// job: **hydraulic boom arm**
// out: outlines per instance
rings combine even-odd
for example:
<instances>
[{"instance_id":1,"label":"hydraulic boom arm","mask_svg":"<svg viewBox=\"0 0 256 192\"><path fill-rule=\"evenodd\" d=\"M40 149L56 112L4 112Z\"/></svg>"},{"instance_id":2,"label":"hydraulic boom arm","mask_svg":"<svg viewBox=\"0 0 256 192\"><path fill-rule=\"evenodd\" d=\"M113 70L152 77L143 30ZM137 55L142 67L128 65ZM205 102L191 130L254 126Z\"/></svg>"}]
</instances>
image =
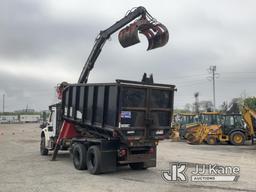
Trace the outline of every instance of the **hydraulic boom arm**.
<instances>
[{"instance_id":1,"label":"hydraulic boom arm","mask_svg":"<svg viewBox=\"0 0 256 192\"><path fill-rule=\"evenodd\" d=\"M138 7L134 10L129 12L125 17L118 21L107 29L103 31L101 31L96 39L95 43L84 66L79 78L78 83L87 83L90 71L93 69L95 61L96 61L107 39L114 33L135 19L141 16L142 17L119 32L119 41L123 47L127 47L135 44L140 42L138 36L138 32L142 33L148 38L149 44L148 50L163 46L168 42L169 36L168 31L165 26L160 23L156 22L156 21L147 11L144 7Z\"/></svg>"}]
</instances>

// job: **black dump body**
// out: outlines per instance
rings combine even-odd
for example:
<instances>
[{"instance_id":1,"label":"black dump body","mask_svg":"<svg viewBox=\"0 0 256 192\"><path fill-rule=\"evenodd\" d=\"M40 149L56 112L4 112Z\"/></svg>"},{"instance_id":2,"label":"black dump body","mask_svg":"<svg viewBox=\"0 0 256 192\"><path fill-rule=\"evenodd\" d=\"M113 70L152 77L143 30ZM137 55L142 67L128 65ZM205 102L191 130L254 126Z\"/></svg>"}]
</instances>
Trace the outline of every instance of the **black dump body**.
<instances>
[{"instance_id":1,"label":"black dump body","mask_svg":"<svg viewBox=\"0 0 256 192\"><path fill-rule=\"evenodd\" d=\"M108 84L71 84L63 91L62 108L64 121L65 120L73 122L76 126L77 130L101 138L111 138L115 137L120 138L121 142L131 141L148 141L164 139L169 137L171 120L173 113L173 103L175 87L174 85L159 84L146 84L141 82L120 80L116 80L116 83Z\"/></svg>"}]
</instances>

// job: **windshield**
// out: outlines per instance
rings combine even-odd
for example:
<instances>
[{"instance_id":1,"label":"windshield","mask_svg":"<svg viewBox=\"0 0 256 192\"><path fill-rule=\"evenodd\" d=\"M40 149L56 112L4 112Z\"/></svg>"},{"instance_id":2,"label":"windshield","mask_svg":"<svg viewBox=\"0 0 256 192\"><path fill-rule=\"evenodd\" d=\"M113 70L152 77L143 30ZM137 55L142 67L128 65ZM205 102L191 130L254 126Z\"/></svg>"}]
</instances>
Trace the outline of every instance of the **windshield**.
<instances>
[{"instance_id":1,"label":"windshield","mask_svg":"<svg viewBox=\"0 0 256 192\"><path fill-rule=\"evenodd\" d=\"M221 123L221 115L217 114L203 114L202 116L201 114L201 119L202 123L204 123L208 125L216 125Z\"/></svg>"},{"instance_id":2,"label":"windshield","mask_svg":"<svg viewBox=\"0 0 256 192\"><path fill-rule=\"evenodd\" d=\"M243 127L243 120L242 116L238 115L232 116L234 115L230 116L227 115L225 118L225 120L224 124L227 126L232 126Z\"/></svg>"},{"instance_id":3,"label":"windshield","mask_svg":"<svg viewBox=\"0 0 256 192\"><path fill-rule=\"evenodd\" d=\"M182 124L187 124L196 122L195 116L189 115L184 115L183 117L182 115L179 122Z\"/></svg>"}]
</instances>

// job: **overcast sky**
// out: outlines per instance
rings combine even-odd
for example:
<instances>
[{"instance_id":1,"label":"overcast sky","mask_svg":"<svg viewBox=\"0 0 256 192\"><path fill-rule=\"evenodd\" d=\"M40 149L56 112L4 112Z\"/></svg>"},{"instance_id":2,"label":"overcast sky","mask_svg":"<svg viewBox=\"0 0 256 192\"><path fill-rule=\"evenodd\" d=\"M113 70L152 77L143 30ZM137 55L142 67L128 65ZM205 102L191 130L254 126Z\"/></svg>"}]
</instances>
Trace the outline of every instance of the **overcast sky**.
<instances>
[{"instance_id":1,"label":"overcast sky","mask_svg":"<svg viewBox=\"0 0 256 192\"><path fill-rule=\"evenodd\" d=\"M58 83L65 81L76 83L87 57L90 52L99 31L105 29L124 16L128 9L142 5L146 7L150 14L169 28L170 40L165 47L146 52L147 42L145 38L141 37L142 43L125 49L121 47L117 39L117 34L112 35L110 41L107 42L90 75L89 82L112 82L116 79L140 80L144 72L153 73L155 82L177 85L178 90L175 96L175 108L184 108L185 103L194 102L193 93L200 92L199 100L212 100L212 83L206 79L209 75L207 70L210 65L216 65L219 77L216 81L216 98L218 107L224 101L229 101L234 97L238 97L242 95L251 96L256 95L255 83L256 77L256 53L256 1L250 0L187 0L129 1L111 0L107 1L67 0L0 0L0 7L0 100L2 101L2 94L6 94L6 112L24 108L28 106L37 110L47 109L48 105L54 102L55 92L54 88Z\"/></svg>"}]
</instances>

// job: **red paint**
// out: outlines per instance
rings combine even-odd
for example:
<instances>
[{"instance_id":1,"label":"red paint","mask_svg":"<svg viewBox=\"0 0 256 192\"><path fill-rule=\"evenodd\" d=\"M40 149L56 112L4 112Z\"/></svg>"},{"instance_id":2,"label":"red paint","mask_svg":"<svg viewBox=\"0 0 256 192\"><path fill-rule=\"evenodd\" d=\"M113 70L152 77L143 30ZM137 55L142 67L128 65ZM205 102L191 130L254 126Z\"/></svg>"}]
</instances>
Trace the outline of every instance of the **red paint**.
<instances>
[{"instance_id":1,"label":"red paint","mask_svg":"<svg viewBox=\"0 0 256 192\"><path fill-rule=\"evenodd\" d=\"M57 140L57 144L61 144L59 143L64 139L71 139L75 137L80 135L75 129L74 124L68 122L64 120L63 125L62 123L62 127L61 129Z\"/></svg>"},{"instance_id":2,"label":"red paint","mask_svg":"<svg viewBox=\"0 0 256 192\"><path fill-rule=\"evenodd\" d=\"M151 147L149 151L147 152L150 154L154 154L155 152L155 148Z\"/></svg>"},{"instance_id":3,"label":"red paint","mask_svg":"<svg viewBox=\"0 0 256 192\"><path fill-rule=\"evenodd\" d=\"M119 154L120 157L122 157L126 156L127 152L127 150L125 149L120 149Z\"/></svg>"}]
</instances>

